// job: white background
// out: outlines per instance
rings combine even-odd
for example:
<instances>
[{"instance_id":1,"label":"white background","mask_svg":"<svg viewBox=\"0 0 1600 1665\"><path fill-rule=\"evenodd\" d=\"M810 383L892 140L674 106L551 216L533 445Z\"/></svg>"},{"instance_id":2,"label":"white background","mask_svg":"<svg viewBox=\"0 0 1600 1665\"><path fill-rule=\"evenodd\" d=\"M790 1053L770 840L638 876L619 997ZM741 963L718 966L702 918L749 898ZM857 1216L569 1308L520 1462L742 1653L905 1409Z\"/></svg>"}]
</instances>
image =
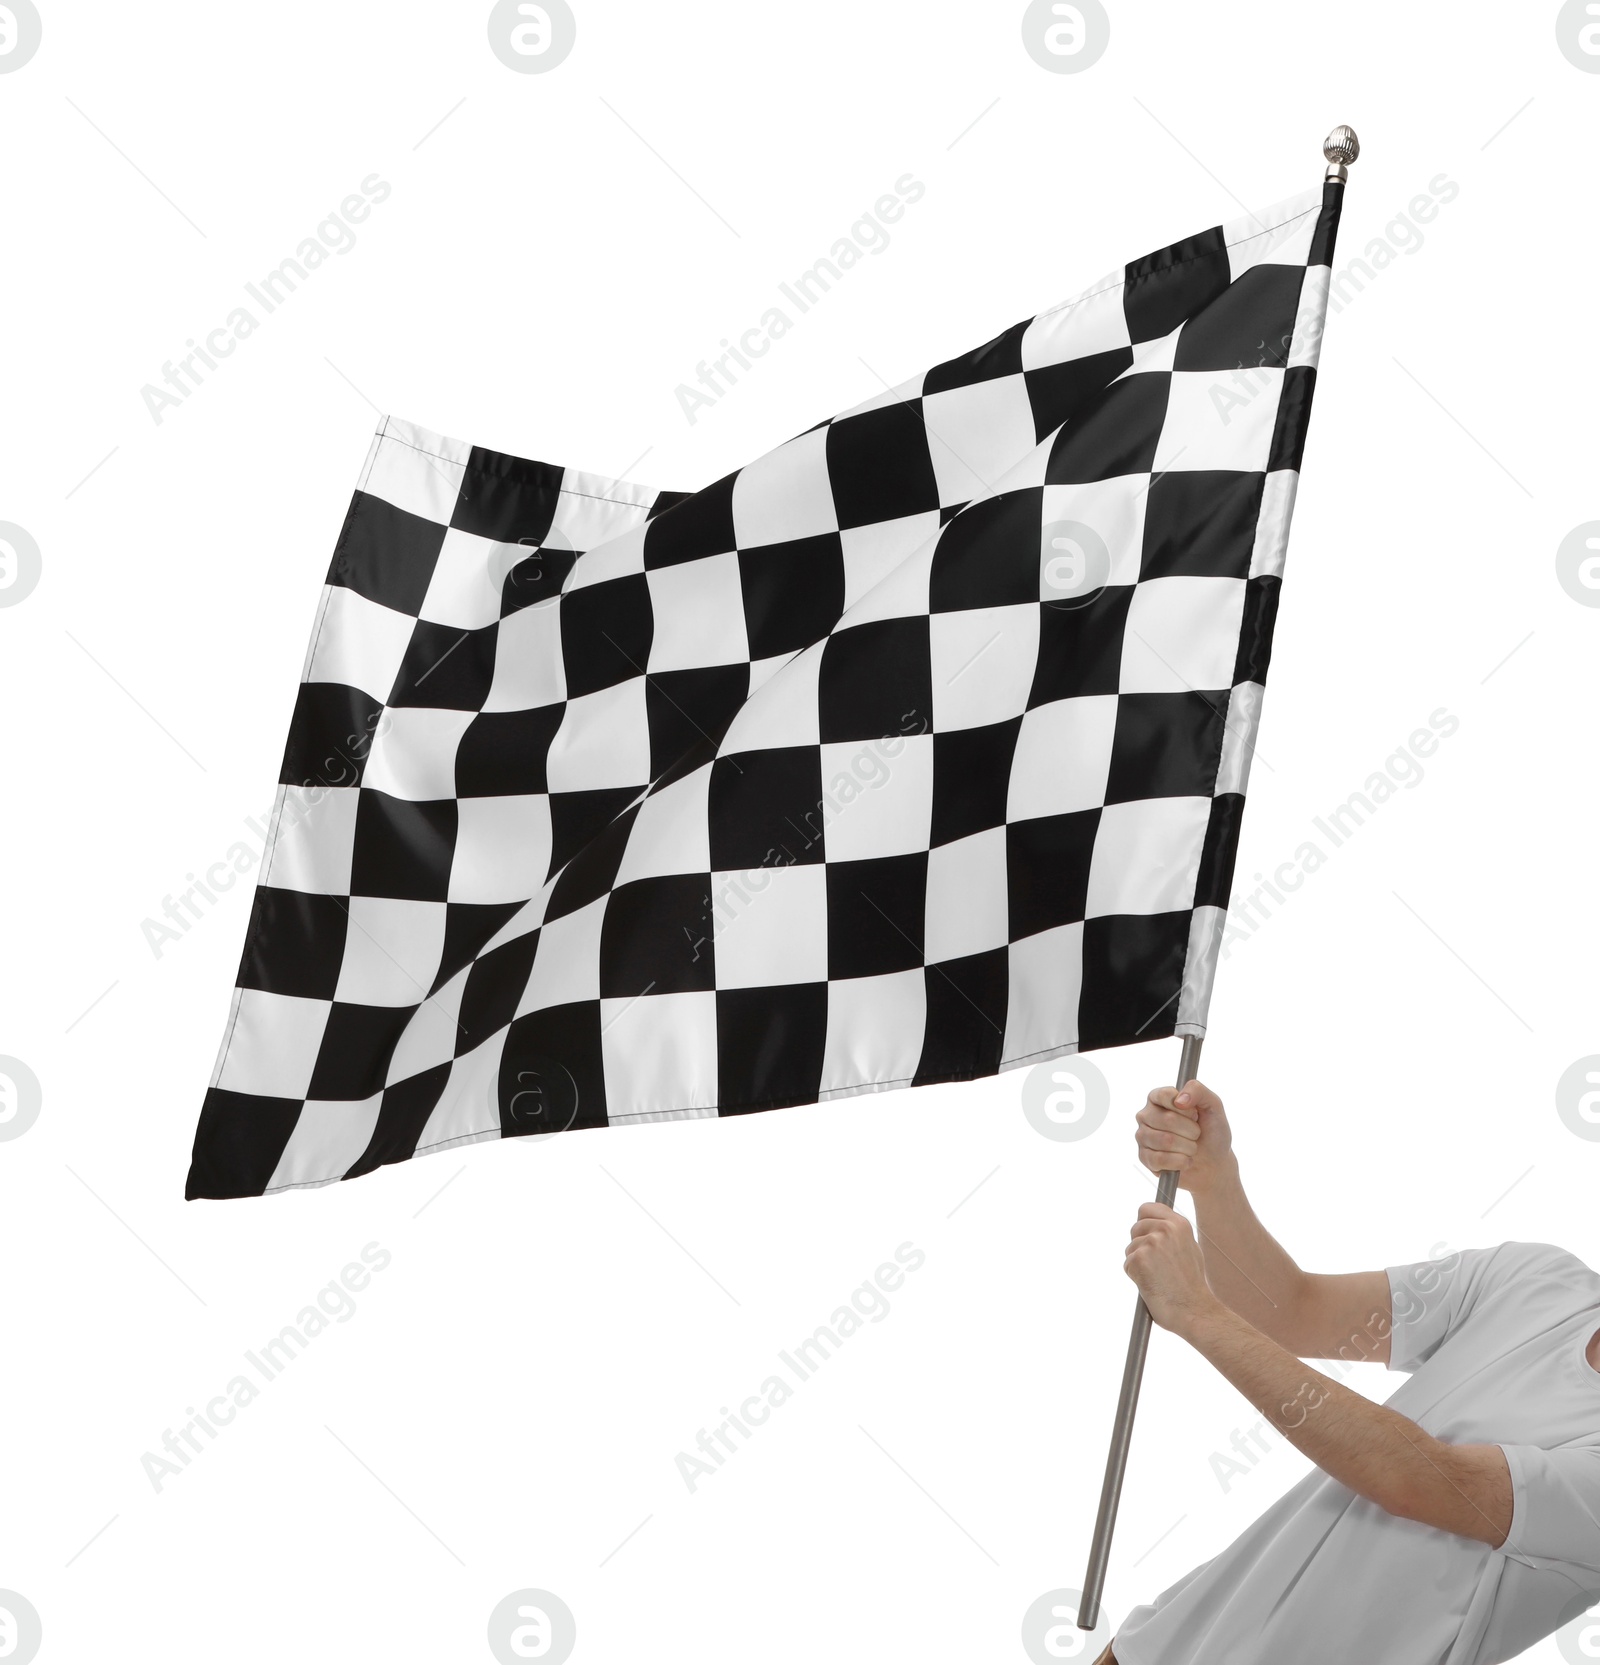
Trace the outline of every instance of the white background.
<instances>
[{"instance_id":1,"label":"white background","mask_svg":"<svg viewBox=\"0 0 1600 1665\"><path fill-rule=\"evenodd\" d=\"M488 1660L487 1615L513 1589L554 1590L577 1615L577 1662L1022 1661L1021 1615L1043 1591L1080 1583L1133 1294L1119 1267L1127 1224L1150 1191L1128 1137L1144 1088L1171 1078L1175 1041L1096 1056L1115 1090L1111 1120L1077 1143L1043 1139L1020 1111L1021 1075L772 1114L453 1151L342 1186L257 1201L185 1204L183 1176L249 913L243 882L157 959L141 926L268 809L320 581L379 409L505 451L689 489L1167 242L1314 184L1333 123L1360 131L1336 270L1380 238L1405 249L1330 320L1238 875L1273 870L1441 707L1460 730L1220 966L1204 1074L1226 1096L1259 1210L1308 1267L1352 1270L1510 1238L1556 1240L1594 1262L1599 1151L1556 1115L1557 1078L1600 1045L1596 982L1594 611L1557 585L1556 546L1596 508L1593 139L1600 85L1558 52L1553 4L1394 5L1365 18L1322 5L1115 3L1110 50L1083 74L1046 74L1022 49L1020 4L579 5L577 49L551 74L515 75L488 50L485 5L138 6L46 3L39 56L0 84L5 320L0 513L39 541L43 579L0 619L3 772L0 1045L42 1080L43 1115L0 1151L0 1580L43 1614L45 1661ZM1218 1549L1304 1470L1280 1440L1225 1490L1211 1460L1255 1414L1178 1341L1157 1336L1106 1603L1113 1621ZM893 1303L692 1495L674 1461L908 1239L927 1255ZM909 171L927 192L871 255L692 426L673 392ZM393 187L358 235L158 426L140 394L374 171ZM393 1258L337 1323L158 1494L140 1462L373 1240ZM1441 173L1460 189L1413 243L1396 218Z\"/></svg>"}]
</instances>

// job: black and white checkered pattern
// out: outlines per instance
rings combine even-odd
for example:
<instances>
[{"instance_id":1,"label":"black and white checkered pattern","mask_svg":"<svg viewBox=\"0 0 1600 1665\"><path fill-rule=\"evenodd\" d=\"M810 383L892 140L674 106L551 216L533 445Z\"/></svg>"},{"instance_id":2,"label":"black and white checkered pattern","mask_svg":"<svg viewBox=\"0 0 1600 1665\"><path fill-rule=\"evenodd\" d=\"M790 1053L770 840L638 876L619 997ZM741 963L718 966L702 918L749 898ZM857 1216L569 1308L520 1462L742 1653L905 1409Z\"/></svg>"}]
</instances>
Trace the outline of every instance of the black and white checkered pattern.
<instances>
[{"instance_id":1,"label":"black and white checkered pattern","mask_svg":"<svg viewBox=\"0 0 1600 1665\"><path fill-rule=\"evenodd\" d=\"M188 1195L221 1198L320 1184L461 1142L566 1128L742 1112L897 1086L964 1079L1075 1050L1204 1031L1325 311L1340 188L1331 186L1138 260L1091 291L813 429L696 494L666 493L464 446L388 419L380 426L334 556L298 698L228 1028L197 1132ZM1061 575L1093 545L1105 564L1086 594Z\"/></svg>"}]
</instances>

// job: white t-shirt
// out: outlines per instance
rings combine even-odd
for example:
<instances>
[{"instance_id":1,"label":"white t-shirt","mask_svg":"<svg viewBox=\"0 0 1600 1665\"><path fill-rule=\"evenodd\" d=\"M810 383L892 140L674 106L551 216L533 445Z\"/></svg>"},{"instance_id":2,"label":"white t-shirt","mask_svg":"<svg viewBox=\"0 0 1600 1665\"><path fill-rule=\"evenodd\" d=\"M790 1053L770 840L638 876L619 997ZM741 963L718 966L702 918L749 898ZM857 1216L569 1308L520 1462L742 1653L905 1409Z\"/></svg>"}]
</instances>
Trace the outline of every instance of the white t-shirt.
<instances>
[{"instance_id":1,"label":"white t-shirt","mask_svg":"<svg viewBox=\"0 0 1600 1665\"><path fill-rule=\"evenodd\" d=\"M1393 1516L1317 1470L1305 1478L1222 1552L1127 1618L1114 1639L1119 1665L1499 1665L1571 1620L1600 1598L1600 1375L1587 1363L1586 1347L1600 1326L1600 1277L1567 1252L1547 1245L1511 1243L1388 1271L1394 1304L1391 1369L1412 1373L1387 1404L1450 1443L1500 1443L1513 1481L1513 1522L1502 1549Z\"/></svg>"}]
</instances>

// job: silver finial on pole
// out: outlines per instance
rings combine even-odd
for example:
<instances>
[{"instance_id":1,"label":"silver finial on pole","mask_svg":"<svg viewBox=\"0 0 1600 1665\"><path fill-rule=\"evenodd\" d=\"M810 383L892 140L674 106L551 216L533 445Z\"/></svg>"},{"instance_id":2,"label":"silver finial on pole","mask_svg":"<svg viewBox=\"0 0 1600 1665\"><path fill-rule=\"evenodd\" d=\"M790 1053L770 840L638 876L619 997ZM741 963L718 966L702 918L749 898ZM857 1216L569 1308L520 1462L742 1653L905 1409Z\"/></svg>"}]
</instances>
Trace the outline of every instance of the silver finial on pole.
<instances>
[{"instance_id":1,"label":"silver finial on pole","mask_svg":"<svg viewBox=\"0 0 1600 1665\"><path fill-rule=\"evenodd\" d=\"M1347 167L1356 161L1360 153L1359 139L1353 129L1347 125L1336 126L1324 142L1323 153L1329 164L1325 177L1327 181L1347 182Z\"/></svg>"}]
</instances>

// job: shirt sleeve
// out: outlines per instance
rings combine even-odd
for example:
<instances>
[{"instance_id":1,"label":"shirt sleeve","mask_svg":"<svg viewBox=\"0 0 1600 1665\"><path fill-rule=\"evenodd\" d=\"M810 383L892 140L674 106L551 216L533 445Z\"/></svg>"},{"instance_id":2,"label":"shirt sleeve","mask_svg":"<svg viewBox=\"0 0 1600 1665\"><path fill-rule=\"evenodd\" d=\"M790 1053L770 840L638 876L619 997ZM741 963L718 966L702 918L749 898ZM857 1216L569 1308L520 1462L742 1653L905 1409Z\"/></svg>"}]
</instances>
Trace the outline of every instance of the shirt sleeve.
<instances>
[{"instance_id":1,"label":"shirt sleeve","mask_svg":"<svg viewBox=\"0 0 1600 1665\"><path fill-rule=\"evenodd\" d=\"M1600 1447L1571 1446L1550 1450L1528 1445L1502 1445L1513 1483L1513 1520L1502 1554L1538 1569L1560 1572L1592 1589L1600 1575Z\"/></svg>"},{"instance_id":2,"label":"shirt sleeve","mask_svg":"<svg viewBox=\"0 0 1600 1665\"><path fill-rule=\"evenodd\" d=\"M1411 1372L1432 1357L1439 1347L1478 1311L1500 1294L1523 1303L1547 1296L1564 1298L1576 1289L1592 1290L1595 1275L1571 1253L1553 1245L1512 1241L1492 1248L1460 1251L1445 1257L1387 1269L1392 1303L1390 1370Z\"/></svg>"},{"instance_id":3,"label":"shirt sleeve","mask_svg":"<svg viewBox=\"0 0 1600 1665\"><path fill-rule=\"evenodd\" d=\"M1463 1323L1486 1288L1495 1281L1494 1263L1499 1249L1461 1250L1445 1257L1387 1269L1393 1307L1389 1369L1410 1373L1432 1356L1439 1346Z\"/></svg>"}]
</instances>

